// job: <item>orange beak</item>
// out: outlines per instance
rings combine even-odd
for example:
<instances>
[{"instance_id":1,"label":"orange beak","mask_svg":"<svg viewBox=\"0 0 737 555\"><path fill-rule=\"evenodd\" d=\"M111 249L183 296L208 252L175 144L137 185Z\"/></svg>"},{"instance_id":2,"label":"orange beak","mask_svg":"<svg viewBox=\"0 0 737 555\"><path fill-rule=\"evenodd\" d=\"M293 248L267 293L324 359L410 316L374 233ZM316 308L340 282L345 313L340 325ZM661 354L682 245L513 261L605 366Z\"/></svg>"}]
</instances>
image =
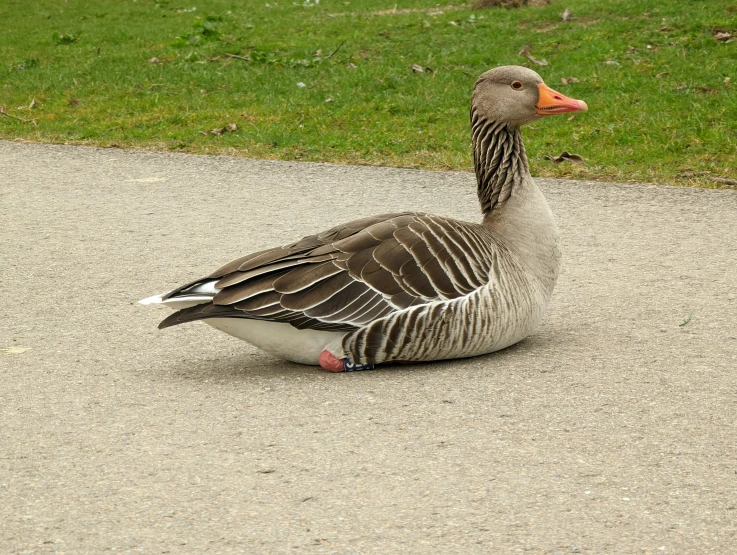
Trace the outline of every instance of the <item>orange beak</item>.
<instances>
[{"instance_id":1,"label":"orange beak","mask_svg":"<svg viewBox=\"0 0 737 555\"><path fill-rule=\"evenodd\" d=\"M543 83L538 84L539 92L539 99L536 106L538 115L543 115L543 116L569 112L588 111L588 106L584 101L570 98L565 96L549 87Z\"/></svg>"}]
</instances>

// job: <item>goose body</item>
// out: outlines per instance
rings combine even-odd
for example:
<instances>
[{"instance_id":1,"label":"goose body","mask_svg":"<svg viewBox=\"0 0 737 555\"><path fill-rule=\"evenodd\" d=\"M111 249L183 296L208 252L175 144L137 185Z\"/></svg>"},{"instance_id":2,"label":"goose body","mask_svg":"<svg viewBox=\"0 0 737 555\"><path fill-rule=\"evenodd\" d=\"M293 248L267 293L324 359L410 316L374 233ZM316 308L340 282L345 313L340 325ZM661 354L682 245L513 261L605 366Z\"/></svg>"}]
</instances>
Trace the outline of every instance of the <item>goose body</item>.
<instances>
[{"instance_id":1,"label":"goose body","mask_svg":"<svg viewBox=\"0 0 737 555\"><path fill-rule=\"evenodd\" d=\"M560 267L559 234L550 208L529 173L519 126L549 114L586 110L586 103L565 97L548 88L534 71L518 66L503 66L483 74L476 83L472 99L471 118L476 176L483 220L478 224L417 212L392 213L353 221L282 247L261 251L230 262L208 276L163 294L142 300L142 304L164 304L177 310L160 324L159 328L199 320L281 358L305 364L318 364L331 371L365 369L391 361L414 362L469 357L488 353L510 346L531 334L540 322L553 291Z\"/></svg>"}]
</instances>

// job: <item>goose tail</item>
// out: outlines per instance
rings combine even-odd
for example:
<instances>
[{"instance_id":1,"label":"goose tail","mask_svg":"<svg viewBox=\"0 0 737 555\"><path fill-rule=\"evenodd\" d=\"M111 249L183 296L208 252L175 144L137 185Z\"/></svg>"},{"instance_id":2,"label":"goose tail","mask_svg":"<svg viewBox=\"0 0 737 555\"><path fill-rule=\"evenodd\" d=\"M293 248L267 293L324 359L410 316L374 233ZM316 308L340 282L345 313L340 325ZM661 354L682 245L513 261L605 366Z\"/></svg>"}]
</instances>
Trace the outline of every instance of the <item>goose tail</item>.
<instances>
[{"instance_id":1,"label":"goose tail","mask_svg":"<svg viewBox=\"0 0 737 555\"><path fill-rule=\"evenodd\" d=\"M187 285L164 294L155 295L140 300L139 304L145 305L162 304L167 306L175 310L179 310L201 304L210 303L219 290L214 285L217 280L212 279L198 281Z\"/></svg>"}]
</instances>

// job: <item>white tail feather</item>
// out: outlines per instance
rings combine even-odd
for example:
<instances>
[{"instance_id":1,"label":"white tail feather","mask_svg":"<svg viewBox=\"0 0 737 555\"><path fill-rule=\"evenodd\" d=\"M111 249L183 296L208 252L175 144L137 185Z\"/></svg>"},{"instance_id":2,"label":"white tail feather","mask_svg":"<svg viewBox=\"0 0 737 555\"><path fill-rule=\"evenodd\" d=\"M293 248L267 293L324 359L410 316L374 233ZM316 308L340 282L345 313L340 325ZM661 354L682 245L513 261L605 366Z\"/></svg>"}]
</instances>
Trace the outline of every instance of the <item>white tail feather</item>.
<instances>
[{"instance_id":1,"label":"white tail feather","mask_svg":"<svg viewBox=\"0 0 737 555\"><path fill-rule=\"evenodd\" d=\"M140 302L138 303L143 305L158 304L162 303L162 295L156 295L137 301Z\"/></svg>"},{"instance_id":2,"label":"white tail feather","mask_svg":"<svg viewBox=\"0 0 737 555\"><path fill-rule=\"evenodd\" d=\"M147 305L154 304L162 304L175 310L179 310L200 304L203 304L212 301L212 296L199 295L183 296L165 299L162 299L163 295L154 295L154 296L143 299L139 301L139 304Z\"/></svg>"}]
</instances>

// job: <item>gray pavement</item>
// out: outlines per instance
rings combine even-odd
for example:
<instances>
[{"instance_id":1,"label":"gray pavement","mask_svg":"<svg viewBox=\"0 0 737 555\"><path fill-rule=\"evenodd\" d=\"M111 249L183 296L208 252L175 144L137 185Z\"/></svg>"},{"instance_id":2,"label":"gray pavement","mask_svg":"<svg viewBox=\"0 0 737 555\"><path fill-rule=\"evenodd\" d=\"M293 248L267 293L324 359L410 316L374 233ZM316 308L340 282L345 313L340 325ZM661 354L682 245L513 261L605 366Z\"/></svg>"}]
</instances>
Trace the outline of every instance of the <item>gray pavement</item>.
<instances>
[{"instance_id":1,"label":"gray pavement","mask_svg":"<svg viewBox=\"0 0 737 555\"><path fill-rule=\"evenodd\" d=\"M135 301L205 274L238 255L295 239L345 220L387 211L417 209L476 221L478 215L472 174L339 166L0 142L0 273L0 553L423 553L670 554L737 553L737 192L541 179L564 235L564 270L544 323L534 336L503 352L475 359L342 375L280 361L201 323L157 331L166 308L140 306Z\"/></svg>"}]
</instances>

